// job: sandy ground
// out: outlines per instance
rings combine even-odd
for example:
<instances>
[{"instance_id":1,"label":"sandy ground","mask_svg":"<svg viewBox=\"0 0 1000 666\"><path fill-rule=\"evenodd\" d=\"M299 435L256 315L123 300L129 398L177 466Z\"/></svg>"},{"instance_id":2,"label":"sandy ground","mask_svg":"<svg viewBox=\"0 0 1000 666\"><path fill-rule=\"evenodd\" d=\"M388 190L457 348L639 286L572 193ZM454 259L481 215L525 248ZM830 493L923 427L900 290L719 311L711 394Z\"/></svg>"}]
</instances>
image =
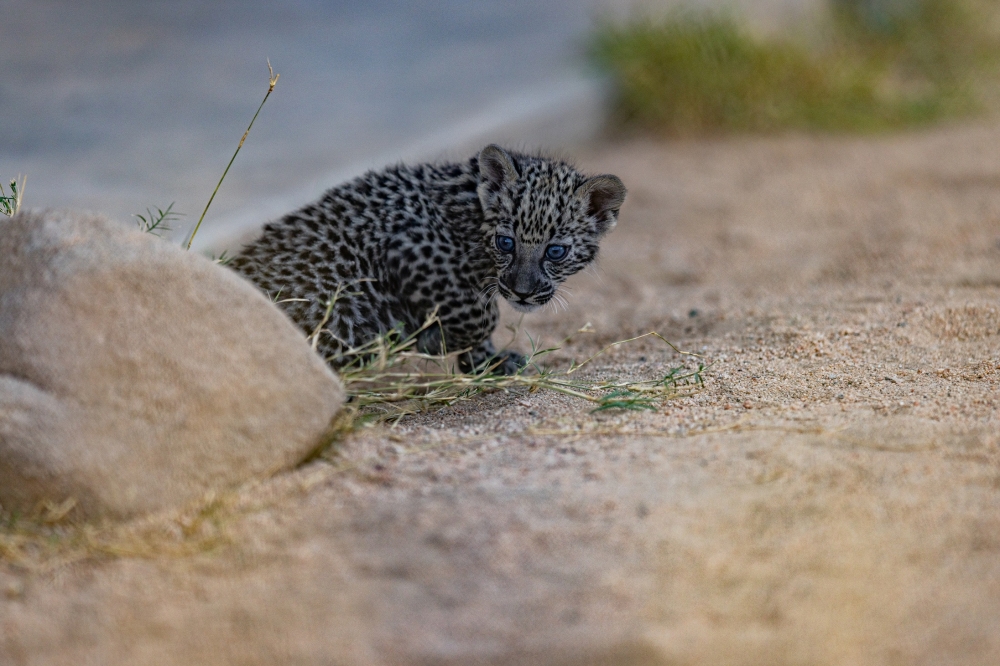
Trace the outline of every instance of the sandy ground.
<instances>
[{"instance_id":1,"label":"sandy ground","mask_svg":"<svg viewBox=\"0 0 1000 666\"><path fill-rule=\"evenodd\" d=\"M872 139L790 137L667 143L621 143L593 149L579 160L590 170L618 173L631 190L618 229L606 240L600 269L572 280L569 309L528 316L525 328L553 343L591 321L595 333L577 334L558 358L583 357L611 341L654 329L712 361L703 391L651 413L588 413L589 404L549 394L497 394L346 438L334 456L245 489L203 524L176 523L178 544L204 528L226 537L227 545L198 555L94 558L42 572L0 563L0 664L887 664L1000 664L1000 395L1000 127L978 126ZM597 363L597 373L650 378L681 362L667 347L648 340L618 349Z\"/></svg>"}]
</instances>

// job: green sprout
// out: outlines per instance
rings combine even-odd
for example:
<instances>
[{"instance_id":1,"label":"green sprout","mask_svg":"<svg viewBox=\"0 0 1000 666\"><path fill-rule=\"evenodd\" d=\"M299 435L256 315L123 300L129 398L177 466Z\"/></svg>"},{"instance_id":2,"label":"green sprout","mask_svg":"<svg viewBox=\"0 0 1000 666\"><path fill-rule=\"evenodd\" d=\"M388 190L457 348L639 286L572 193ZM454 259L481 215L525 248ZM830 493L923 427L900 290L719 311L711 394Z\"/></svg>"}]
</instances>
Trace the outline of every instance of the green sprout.
<instances>
[{"instance_id":1,"label":"green sprout","mask_svg":"<svg viewBox=\"0 0 1000 666\"><path fill-rule=\"evenodd\" d=\"M148 207L145 215L139 214L134 214L133 217L137 218L137 223L140 231L158 236L163 233L171 231L171 227L167 223L178 219L184 214L173 212L173 202L165 209L155 207L155 212Z\"/></svg>"},{"instance_id":2,"label":"green sprout","mask_svg":"<svg viewBox=\"0 0 1000 666\"><path fill-rule=\"evenodd\" d=\"M1 183L0 185L0 212L8 217L12 217L17 214L20 208L22 200L26 177L22 177L19 185L17 179L12 179L9 183L10 194L8 195Z\"/></svg>"}]
</instances>

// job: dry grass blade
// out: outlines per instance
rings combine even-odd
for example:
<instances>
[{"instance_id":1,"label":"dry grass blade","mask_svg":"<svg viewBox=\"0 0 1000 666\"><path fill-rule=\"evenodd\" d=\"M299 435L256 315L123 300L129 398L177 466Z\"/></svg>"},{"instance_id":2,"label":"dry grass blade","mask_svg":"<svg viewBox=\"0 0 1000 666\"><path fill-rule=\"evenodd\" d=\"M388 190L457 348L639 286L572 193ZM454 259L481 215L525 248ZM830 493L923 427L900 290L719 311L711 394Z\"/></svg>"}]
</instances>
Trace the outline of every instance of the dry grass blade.
<instances>
[{"instance_id":1,"label":"dry grass blade","mask_svg":"<svg viewBox=\"0 0 1000 666\"><path fill-rule=\"evenodd\" d=\"M452 357L466 350L460 350L447 357L424 354L416 350L416 341L421 331L441 323L433 316L416 333L406 336L395 330L367 344L344 353L337 360L341 367L341 375L351 399L351 406L360 421L397 421L403 417L438 407L448 406L484 393L522 389L532 392L548 390L592 403L595 411L614 409L633 410L655 410L663 401L693 393L701 388L706 365L699 355L682 351L657 333L653 332L611 344L580 363L573 361L568 368L558 370L542 367L542 360L562 347L539 348L533 339L527 365L519 373L507 376L491 374L495 366L488 366L473 375L455 371ZM698 359L696 367L677 366L661 376L649 380L603 379L582 376L581 369L616 347L650 337L659 339L680 355Z\"/></svg>"},{"instance_id":2,"label":"dry grass blade","mask_svg":"<svg viewBox=\"0 0 1000 666\"><path fill-rule=\"evenodd\" d=\"M24 517L13 514L0 514L0 560L22 569L38 573L46 573L75 562L102 557L185 557L213 550L230 542L224 519L235 514L234 495L209 495L183 509L124 523L108 522L97 523L75 522L69 515L76 502L71 498L59 504L43 503L34 516Z\"/></svg>"}]
</instances>

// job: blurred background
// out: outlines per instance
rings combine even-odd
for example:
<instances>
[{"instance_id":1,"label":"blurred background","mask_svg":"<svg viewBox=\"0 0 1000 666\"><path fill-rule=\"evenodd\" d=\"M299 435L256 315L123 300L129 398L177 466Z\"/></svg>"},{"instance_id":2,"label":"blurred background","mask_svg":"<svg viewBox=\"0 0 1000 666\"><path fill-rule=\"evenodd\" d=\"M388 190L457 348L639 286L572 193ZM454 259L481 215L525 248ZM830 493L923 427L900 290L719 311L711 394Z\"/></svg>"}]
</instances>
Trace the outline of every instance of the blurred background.
<instances>
[{"instance_id":1,"label":"blurred background","mask_svg":"<svg viewBox=\"0 0 1000 666\"><path fill-rule=\"evenodd\" d=\"M874 132L982 113L988 106L990 73L996 68L993 3L974 0L709 0L629 2L625 0L442 0L431 2L316 0L216 0L212 2L139 0L0 0L0 180L27 174L26 207L70 206L101 211L125 221L151 207L172 208L185 216L172 223L178 239L194 224L267 88L267 58L281 78L222 187L195 245L205 250L225 247L267 221L312 199L338 181L397 160L464 158L487 141L566 155L590 141L619 136L669 137L739 132L809 131Z\"/></svg>"}]
</instances>

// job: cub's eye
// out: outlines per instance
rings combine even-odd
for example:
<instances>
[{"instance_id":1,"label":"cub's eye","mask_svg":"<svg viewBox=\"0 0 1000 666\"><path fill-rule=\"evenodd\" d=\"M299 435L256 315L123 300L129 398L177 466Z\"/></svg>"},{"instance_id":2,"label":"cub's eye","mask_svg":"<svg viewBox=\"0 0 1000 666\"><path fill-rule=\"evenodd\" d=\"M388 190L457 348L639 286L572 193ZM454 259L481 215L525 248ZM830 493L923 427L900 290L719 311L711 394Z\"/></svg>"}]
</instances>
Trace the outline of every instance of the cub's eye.
<instances>
[{"instance_id":1,"label":"cub's eye","mask_svg":"<svg viewBox=\"0 0 1000 666\"><path fill-rule=\"evenodd\" d=\"M545 252L545 257L551 261L560 261L566 257L568 253L568 247L564 245L549 245Z\"/></svg>"},{"instance_id":2,"label":"cub's eye","mask_svg":"<svg viewBox=\"0 0 1000 666\"><path fill-rule=\"evenodd\" d=\"M515 242L512 237L501 235L497 235L495 239L495 244L498 250L505 254L514 253Z\"/></svg>"}]
</instances>

